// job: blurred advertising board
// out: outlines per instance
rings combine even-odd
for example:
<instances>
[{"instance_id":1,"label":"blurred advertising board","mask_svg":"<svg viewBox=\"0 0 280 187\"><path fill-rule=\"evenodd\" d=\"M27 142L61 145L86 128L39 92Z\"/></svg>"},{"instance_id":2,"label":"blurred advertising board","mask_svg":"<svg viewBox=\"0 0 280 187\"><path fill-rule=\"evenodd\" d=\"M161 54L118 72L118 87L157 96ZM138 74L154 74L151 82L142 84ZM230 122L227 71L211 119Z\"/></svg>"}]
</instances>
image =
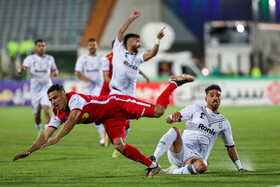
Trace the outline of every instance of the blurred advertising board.
<instances>
[{"instance_id":1,"label":"blurred advertising board","mask_svg":"<svg viewBox=\"0 0 280 187\"><path fill-rule=\"evenodd\" d=\"M30 85L30 81L28 80L0 80L0 106L10 106L17 105L15 106L27 105L31 105ZM64 81L54 80L53 79L53 83L57 83L62 84L63 82Z\"/></svg>"},{"instance_id":2,"label":"blurred advertising board","mask_svg":"<svg viewBox=\"0 0 280 187\"><path fill-rule=\"evenodd\" d=\"M238 78L234 79L208 79L198 79L191 83L183 86L176 89L171 100L170 104L174 104L180 106L184 106L195 103L205 105L205 88L212 84L219 84L222 90L222 106L239 106L274 105L280 105L280 79L242 79ZM30 84L29 80L0 80L0 106L12 106L29 105L31 104L30 97ZM136 97L141 100L154 104L157 98L167 86L169 82L162 82L161 81L148 83L144 82L137 82ZM63 84L66 92L75 91L75 92L84 93L84 83L79 80L53 80L54 83Z\"/></svg>"},{"instance_id":3,"label":"blurred advertising board","mask_svg":"<svg viewBox=\"0 0 280 187\"><path fill-rule=\"evenodd\" d=\"M222 98L221 105L240 106L245 106L268 105L280 105L280 79L246 79L234 78L232 79L199 79L194 82L190 84L187 84L175 90L175 105L181 106L185 106L191 104L198 104L205 105L205 88L212 84L217 84L221 87L222 91Z\"/></svg>"}]
</instances>

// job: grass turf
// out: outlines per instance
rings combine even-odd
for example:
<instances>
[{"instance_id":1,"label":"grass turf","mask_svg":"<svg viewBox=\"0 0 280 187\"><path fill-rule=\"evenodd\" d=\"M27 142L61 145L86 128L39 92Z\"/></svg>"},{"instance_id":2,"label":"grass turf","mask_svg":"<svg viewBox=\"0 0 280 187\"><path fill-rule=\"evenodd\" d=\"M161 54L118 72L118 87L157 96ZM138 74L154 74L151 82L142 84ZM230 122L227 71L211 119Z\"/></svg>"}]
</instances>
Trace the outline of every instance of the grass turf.
<instances>
[{"instance_id":1,"label":"grass turf","mask_svg":"<svg viewBox=\"0 0 280 187\"><path fill-rule=\"evenodd\" d=\"M123 157L119 158L112 158L113 146L106 148L99 146L99 140L97 132L92 125L78 125L66 136L57 144L32 153L29 157L12 162L13 156L27 149L34 141L37 135L34 125L31 107L10 107L0 108L0 114L1 118L0 127L0 186L59 186L63 185L68 186L269 186L280 185L280 114L279 116L280 107L272 106L266 107L221 107L220 112L231 122L235 144L243 165L245 169L255 170L250 172L237 172L235 167L228 156L222 141L218 138L208 160L209 164L208 170L203 175L157 175L150 179L144 179L140 177L145 175L145 166L127 159ZM137 121L132 121L130 131L127 142L132 145L138 148L143 154L148 155L152 154L160 138L171 126L165 123L165 118L169 113L182 109L178 107L169 107L164 116L159 119L153 119L143 118ZM170 167L166 155L161 158L159 162L163 168ZM185 122L174 124L183 131Z\"/></svg>"}]
</instances>

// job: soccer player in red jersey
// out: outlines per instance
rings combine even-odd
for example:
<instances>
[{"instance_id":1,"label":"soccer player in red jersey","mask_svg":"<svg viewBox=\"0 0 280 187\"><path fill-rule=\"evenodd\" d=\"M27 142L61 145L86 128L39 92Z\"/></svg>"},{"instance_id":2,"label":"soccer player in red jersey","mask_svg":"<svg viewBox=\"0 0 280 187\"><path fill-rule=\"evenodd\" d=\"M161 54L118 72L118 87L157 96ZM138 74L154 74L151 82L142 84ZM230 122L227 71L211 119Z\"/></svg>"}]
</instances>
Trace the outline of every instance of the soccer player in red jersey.
<instances>
[{"instance_id":1,"label":"soccer player in red jersey","mask_svg":"<svg viewBox=\"0 0 280 187\"><path fill-rule=\"evenodd\" d=\"M99 97L88 95L80 94L73 92L65 93L64 88L58 84L51 86L48 91L48 97L54 107L51 121L46 131L35 140L34 144L27 150L17 155L12 159L15 160L26 157L31 153L41 148L55 144L73 129L76 124L82 123L86 124L95 122L97 125L102 123L106 126L106 131L115 149L121 152L121 154L128 158L148 166L146 178L150 178L161 170L160 166L158 164L142 154L138 149L130 145L125 142L125 123L127 119L138 119L142 117L158 118L163 115L169 103L173 91L179 86L188 82L194 81L193 77L185 74L178 77L171 77L170 82L166 89L161 94L158 98L155 105L142 101L130 96L122 95L110 95L109 97L99 96ZM58 128L63 123L65 123L59 133L51 140L47 142L50 137Z\"/></svg>"}]
</instances>

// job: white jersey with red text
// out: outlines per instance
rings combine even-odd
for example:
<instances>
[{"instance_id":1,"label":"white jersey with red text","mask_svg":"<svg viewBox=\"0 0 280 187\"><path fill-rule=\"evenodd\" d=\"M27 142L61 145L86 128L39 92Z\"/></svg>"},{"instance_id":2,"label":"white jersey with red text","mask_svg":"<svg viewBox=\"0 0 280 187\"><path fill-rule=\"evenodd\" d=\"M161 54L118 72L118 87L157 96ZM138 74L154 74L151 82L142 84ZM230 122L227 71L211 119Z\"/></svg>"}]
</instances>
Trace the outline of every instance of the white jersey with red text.
<instances>
[{"instance_id":1,"label":"white jersey with red text","mask_svg":"<svg viewBox=\"0 0 280 187\"><path fill-rule=\"evenodd\" d=\"M105 55L99 55L93 56L87 55L83 55L78 58L78 59L75 66L75 71L77 72L81 72L83 73L85 77L89 78L92 81L90 82L85 83L85 94L94 95L98 96L100 93L101 88L103 84L103 64L107 62L108 60Z\"/></svg>"},{"instance_id":2,"label":"white jersey with red text","mask_svg":"<svg viewBox=\"0 0 280 187\"><path fill-rule=\"evenodd\" d=\"M142 53L138 53L130 54L125 48L123 44L123 42L119 42L117 38L115 39L113 50L113 73L112 78L110 84L111 93L109 94L115 94L128 95L134 97L135 97L136 84L138 73L139 75L140 66L144 61L144 54Z\"/></svg>"},{"instance_id":3,"label":"white jersey with red text","mask_svg":"<svg viewBox=\"0 0 280 187\"><path fill-rule=\"evenodd\" d=\"M191 150L191 155L185 157L190 157L194 156L202 158L208 159L211 150L218 136L223 140L224 145L229 147L234 146L234 143L232 133L231 126L228 120L224 116L219 113L215 113L206 107L197 104L193 104L186 107L180 111L182 116L181 121L187 121L182 137L184 146L186 146L186 150Z\"/></svg>"}]
</instances>

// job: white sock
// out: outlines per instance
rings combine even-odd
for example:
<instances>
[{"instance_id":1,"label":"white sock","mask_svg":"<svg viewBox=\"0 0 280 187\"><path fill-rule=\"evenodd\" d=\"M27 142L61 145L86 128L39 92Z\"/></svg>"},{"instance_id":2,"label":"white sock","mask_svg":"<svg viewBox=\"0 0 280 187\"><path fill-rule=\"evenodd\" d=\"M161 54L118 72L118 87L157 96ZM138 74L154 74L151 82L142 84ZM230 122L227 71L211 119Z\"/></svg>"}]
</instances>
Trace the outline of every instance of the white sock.
<instances>
[{"instance_id":1,"label":"white sock","mask_svg":"<svg viewBox=\"0 0 280 187\"><path fill-rule=\"evenodd\" d=\"M175 169L170 172L170 174L198 174L196 170L195 169L193 164L188 164L190 165L187 165L178 169Z\"/></svg>"},{"instance_id":2,"label":"white sock","mask_svg":"<svg viewBox=\"0 0 280 187\"><path fill-rule=\"evenodd\" d=\"M158 165L154 162L152 162L152 164L148 167L150 168L154 168Z\"/></svg>"},{"instance_id":3,"label":"white sock","mask_svg":"<svg viewBox=\"0 0 280 187\"><path fill-rule=\"evenodd\" d=\"M35 124L35 126L40 134L41 133L43 132L42 126L42 123L38 124Z\"/></svg>"},{"instance_id":4,"label":"white sock","mask_svg":"<svg viewBox=\"0 0 280 187\"><path fill-rule=\"evenodd\" d=\"M167 133L163 135L158 144L154 153L154 155L156 158L156 162L167 152L172 145L175 140L176 140L177 136L177 133L176 132L172 127Z\"/></svg>"},{"instance_id":5,"label":"white sock","mask_svg":"<svg viewBox=\"0 0 280 187\"><path fill-rule=\"evenodd\" d=\"M97 130L99 134L101 140L102 139L104 138L105 129L103 124L97 125L94 123L93 124Z\"/></svg>"},{"instance_id":6,"label":"white sock","mask_svg":"<svg viewBox=\"0 0 280 187\"><path fill-rule=\"evenodd\" d=\"M44 126L46 131L47 127L48 129L48 124L46 124Z\"/></svg>"},{"instance_id":7,"label":"white sock","mask_svg":"<svg viewBox=\"0 0 280 187\"><path fill-rule=\"evenodd\" d=\"M127 138L128 134L130 130L130 128L126 130L125 131L125 141Z\"/></svg>"}]
</instances>

